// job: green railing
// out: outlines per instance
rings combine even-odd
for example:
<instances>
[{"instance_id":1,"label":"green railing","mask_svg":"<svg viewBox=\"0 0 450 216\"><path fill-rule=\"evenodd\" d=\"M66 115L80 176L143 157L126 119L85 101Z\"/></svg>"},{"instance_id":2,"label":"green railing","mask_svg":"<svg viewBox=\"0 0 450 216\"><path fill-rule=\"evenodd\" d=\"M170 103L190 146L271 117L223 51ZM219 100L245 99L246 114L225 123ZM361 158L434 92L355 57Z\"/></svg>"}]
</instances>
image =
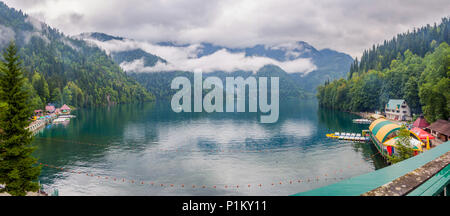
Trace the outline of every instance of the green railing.
<instances>
[{"instance_id":1,"label":"green railing","mask_svg":"<svg viewBox=\"0 0 450 216\"><path fill-rule=\"evenodd\" d=\"M358 176L333 184L308 191L295 194L292 196L358 196L391 182L398 178L403 176L423 166L429 162L434 160L450 151L450 141L449 141L427 151L414 157L381 169L365 174ZM448 188L450 180L449 172L449 164L446 167L429 179L424 182L418 187L409 193L408 195L424 196L429 195L439 195L445 193L448 195Z\"/></svg>"},{"instance_id":2,"label":"green railing","mask_svg":"<svg viewBox=\"0 0 450 216\"><path fill-rule=\"evenodd\" d=\"M408 194L406 195L409 196L436 196L438 195L449 196L450 182L450 165L447 165L447 166L431 178L425 182L417 188Z\"/></svg>"}]
</instances>

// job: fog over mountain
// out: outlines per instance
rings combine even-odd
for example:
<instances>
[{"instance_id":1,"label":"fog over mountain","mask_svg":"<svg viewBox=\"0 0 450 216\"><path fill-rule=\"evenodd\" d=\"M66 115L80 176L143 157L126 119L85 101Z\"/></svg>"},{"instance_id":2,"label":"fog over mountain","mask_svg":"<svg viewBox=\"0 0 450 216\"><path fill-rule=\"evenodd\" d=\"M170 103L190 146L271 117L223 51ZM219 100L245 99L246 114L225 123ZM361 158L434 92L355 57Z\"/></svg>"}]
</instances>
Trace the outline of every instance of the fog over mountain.
<instances>
[{"instance_id":1,"label":"fog over mountain","mask_svg":"<svg viewBox=\"0 0 450 216\"><path fill-rule=\"evenodd\" d=\"M77 35L83 32L102 32L112 35L118 35L139 40L147 40L152 42L167 41L176 41L180 43L196 44L204 42L235 48L250 47L260 44L267 44L272 45L295 42L300 40L306 41L319 49L329 48L350 54L353 58L362 55L364 49L402 32L428 24L439 22L442 17L447 16L450 9L450 5L447 0L381 0L371 1L349 0L266 0L262 1L248 0L216 0L212 1L198 0L181 1L177 0L59 0L3 0L10 6L20 9L34 17L70 35Z\"/></svg>"},{"instance_id":2,"label":"fog over mountain","mask_svg":"<svg viewBox=\"0 0 450 216\"><path fill-rule=\"evenodd\" d=\"M330 80L345 77L353 60L349 55L329 49L318 50L309 44L302 41L272 45L259 44L251 47L237 48L226 47L204 42L196 44L180 44L173 42L163 42L153 43L104 34L97 32L85 33L72 37L86 41L93 46L97 46L105 50L120 67L158 97L167 98L173 93L170 89L170 81L177 76L192 76L192 72L202 71L207 76L218 76L222 78L229 76L240 76L247 77L251 75L269 77L273 76L280 77L281 94L285 97L310 97L318 85Z\"/></svg>"},{"instance_id":3,"label":"fog over mountain","mask_svg":"<svg viewBox=\"0 0 450 216\"><path fill-rule=\"evenodd\" d=\"M167 42L157 43L153 44L148 42L122 38L99 33L85 33L75 37L85 40L102 48L114 57L126 53L135 57L134 59L126 58L127 61L120 61L118 62L125 71L132 72L193 71L202 71L206 73L217 71L231 72L239 70L250 71L255 72L266 65L276 65L288 73L300 73L304 75L316 70L317 66L313 63L312 58L317 50L305 42L287 43L274 46L260 45L247 48L230 48L214 45L209 43L189 44L179 45Z\"/></svg>"}]
</instances>

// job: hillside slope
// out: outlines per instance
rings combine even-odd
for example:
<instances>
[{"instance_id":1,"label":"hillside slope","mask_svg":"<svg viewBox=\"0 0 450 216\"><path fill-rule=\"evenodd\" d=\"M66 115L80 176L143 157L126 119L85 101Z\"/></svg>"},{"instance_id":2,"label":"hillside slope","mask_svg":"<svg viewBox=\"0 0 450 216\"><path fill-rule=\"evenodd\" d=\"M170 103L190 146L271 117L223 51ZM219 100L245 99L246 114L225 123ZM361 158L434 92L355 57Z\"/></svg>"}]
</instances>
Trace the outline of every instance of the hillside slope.
<instances>
[{"instance_id":1,"label":"hillside slope","mask_svg":"<svg viewBox=\"0 0 450 216\"><path fill-rule=\"evenodd\" d=\"M77 107L121 103L126 103L153 100L154 96L149 93L138 83L127 75L104 51L81 40L73 39L37 20L0 2L0 49L4 48L12 39L19 48L19 54L22 60L26 75L29 79L30 93L39 95L33 98L33 107L41 107L45 104L50 102L58 104L66 103Z\"/></svg>"},{"instance_id":2,"label":"hillside slope","mask_svg":"<svg viewBox=\"0 0 450 216\"><path fill-rule=\"evenodd\" d=\"M257 76L263 72L267 76L281 75L280 84L282 97L301 97L312 96L316 90L317 86L324 83L325 81L345 77L353 60L349 55L328 49L318 50L307 43L302 41L274 46L256 45L252 47L240 48L230 48L209 43L191 44L177 44L170 42L162 42L154 44L109 35L102 33L95 32L93 33L84 33L75 37L97 45L109 52L113 58L128 74L134 78L159 98L167 98L171 96L170 84L171 80L177 75L192 72L187 68L177 65L177 69L166 71L155 69L158 68L165 68L166 65L184 64L188 65L194 61L199 62L214 58L215 55L223 55L224 52L237 55L244 54L238 58L246 58L250 61L254 58L264 58L272 60L272 63L267 64L254 71ZM302 69L287 72L282 69L277 63L281 64L303 59L309 61L315 68L308 72L301 72ZM187 56L188 60L180 63L170 61L154 52L168 53L177 53L173 50L181 50L181 52L188 52ZM217 69L211 73L217 76L224 77L229 74L248 76L249 71L244 69L240 69L238 65L230 65L237 68L232 71L225 71ZM227 60L219 58L218 61ZM205 74L204 76L210 76L211 74ZM214 64L213 60L210 64Z\"/></svg>"}]
</instances>

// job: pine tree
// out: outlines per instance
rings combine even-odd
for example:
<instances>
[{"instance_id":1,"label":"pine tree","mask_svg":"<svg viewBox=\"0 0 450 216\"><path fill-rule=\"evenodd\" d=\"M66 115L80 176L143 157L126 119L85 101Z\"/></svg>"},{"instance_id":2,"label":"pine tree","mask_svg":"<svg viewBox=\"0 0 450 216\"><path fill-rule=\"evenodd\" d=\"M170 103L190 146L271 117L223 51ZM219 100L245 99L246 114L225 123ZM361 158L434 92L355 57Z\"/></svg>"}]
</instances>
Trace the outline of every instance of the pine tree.
<instances>
[{"instance_id":1,"label":"pine tree","mask_svg":"<svg viewBox=\"0 0 450 216\"><path fill-rule=\"evenodd\" d=\"M31 146L32 139L31 132L25 129L29 122L31 111L27 103L28 98L28 94L23 87L25 81L16 48L12 41L3 53L3 62L0 63L0 100L6 104L1 111L0 120L0 128L2 128L0 135L0 184L6 185L0 192L6 192L15 196L24 196L29 191L38 191L37 179L40 173L40 166L32 166L38 161L30 155L36 149Z\"/></svg>"}]
</instances>

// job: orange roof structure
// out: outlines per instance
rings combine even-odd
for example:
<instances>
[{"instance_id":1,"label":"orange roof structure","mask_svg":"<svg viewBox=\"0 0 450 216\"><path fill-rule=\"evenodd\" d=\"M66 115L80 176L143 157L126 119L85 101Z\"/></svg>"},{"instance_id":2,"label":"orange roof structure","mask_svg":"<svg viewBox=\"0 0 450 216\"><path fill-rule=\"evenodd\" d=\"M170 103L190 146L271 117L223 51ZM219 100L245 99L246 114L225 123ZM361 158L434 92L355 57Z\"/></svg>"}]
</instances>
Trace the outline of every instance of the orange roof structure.
<instances>
[{"instance_id":1,"label":"orange roof structure","mask_svg":"<svg viewBox=\"0 0 450 216\"><path fill-rule=\"evenodd\" d=\"M429 139L434 139L436 138L432 136L432 135L425 131L420 128L416 127L410 130L417 135L421 140L426 140L428 135Z\"/></svg>"}]
</instances>

